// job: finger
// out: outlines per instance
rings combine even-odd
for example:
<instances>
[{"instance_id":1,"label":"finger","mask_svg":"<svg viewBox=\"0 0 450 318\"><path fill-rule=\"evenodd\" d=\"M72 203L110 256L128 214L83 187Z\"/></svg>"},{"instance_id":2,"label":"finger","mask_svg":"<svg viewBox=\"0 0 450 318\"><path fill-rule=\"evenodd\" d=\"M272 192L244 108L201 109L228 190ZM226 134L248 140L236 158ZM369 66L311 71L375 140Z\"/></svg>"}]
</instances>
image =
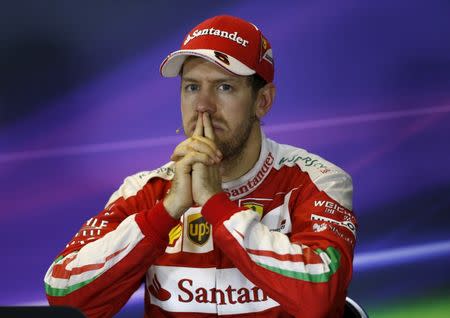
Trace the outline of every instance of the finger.
<instances>
[{"instance_id":1,"label":"finger","mask_svg":"<svg viewBox=\"0 0 450 318\"><path fill-rule=\"evenodd\" d=\"M223 156L222 154L214 142L216 138L212 124L212 122L208 113L204 113L203 116L203 120L205 137L207 137L207 139L211 140L214 145L214 147L217 157L218 155L221 159Z\"/></svg>"},{"instance_id":2,"label":"finger","mask_svg":"<svg viewBox=\"0 0 450 318\"><path fill-rule=\"evenodd\" d=\"M203 136L204 132L202 131L204 130L203 127L202 113L199 113L195 129L193 135L194 136Z\"/></svg>"},{"instance_id":3,"label":"finger","mask_svg":"<svg viewBox=\"0 0 450 318\"><path fill-rule=\"evenodd\" d=\"M188 154L179 161L178 160L178 164L182 167L183 171L187 172L192 170L192 166L197 163L201 163L209 166L215 164L214 160L212 159L207 155L203 153L195 152L189 152Z\"/></svg>"},{"instance_id":4,"label":"finger","mask_svg":"<svg viewBox=\"0 0 450 318\"><path fill-rule=\"evenodd\" d=\"M188 152L187 148L176 148L172 155L171 154L170 160L175 162L181 160Z\"/></svg>"},{"instance_id":5,"label":"finger","mask_svg":"<svg viewBox=\"0 0 450 318\"><path fill-rule=\"evenodd\" d=\"M191 137L193 140L197 140L201 142L206 144L215 150L218 150L217 145L210 139L206 137L202 136L193 136Z\"/></svg>"},{"instance_id":6,"label":"finger","mask_svg":"<svg viewBox=\"0 0 450 318\"><path fill-rule=\"evenodd\" d=\"M204 132L204 136L212 140L215 140L215 136L214 132L210 118L209 114L205 112L204 114L203 112L203 118Z\"/></svg>"},{"instance_id":7,"label":"finger","mask_svg":"<svg viewBox=\"0 0 450 318\"><path fill-rule=\"evenodd\" d=\"M209 138L201 136L193 136L192 139L201 141L203 143L207 144L215 153L219 158L222 158L222 154L214 141Z\"/></svg>"},{"instance_id":8,"label":"finger","mask_svg":"<svg viewBox=\"0 0 450 318\"><path fill-rule=\"evenodd\" d=\"M180 143L175 149L171 157L171 161L178 161L192 151L206 154L207 155L216 162L219 163L221 160L221 155L219 155L217 149L212 141L205 137L197 136L198 137L189 138L186 143Z\"/></svg>"},{"instance_id":9,"label":"finger","mask_svg":"<svg viewBox=\"0 0 450 318\"><path fill-rule=\"evenodd\" d=\"M178 161L182 157L187 154L187 148L189 144L190 143L192 142L192 138L188 138L186 139L177 145L177 146L174 150L173 154L172 154L170 159L173 161Z\"/></svg>"},{"instance_id":10,"label":"finger","mask_svg":"<svg viewBox=\"0 0 450 318\"><path fill-rule=\"evenodd\" d=\"M190 144L189 142L188 149L190 151L194 151L206 154L216 162L219 163L221 160L221 155L214 143L210 140L208 138L204 137L197 136ZM208 141L206 142L203 141Z\"/></svg>"},{"instance_id":11,"label":"finger","mask_svg":"<svg viewBox=\"0 0 450 318\"><path fill-rule=\"evenodd\" d=\"M218 163L221 161L221 157L217 155L217 153L211 148L208 145L199 143L200 144L193 144L188 147L184 148L180 148L175 151L174 152L170 158L171 160L176 162L180 160L190 153L192 152L196 152L201 153L206 155L212 160L216 163Z\"/></svg>"}]
</instances>

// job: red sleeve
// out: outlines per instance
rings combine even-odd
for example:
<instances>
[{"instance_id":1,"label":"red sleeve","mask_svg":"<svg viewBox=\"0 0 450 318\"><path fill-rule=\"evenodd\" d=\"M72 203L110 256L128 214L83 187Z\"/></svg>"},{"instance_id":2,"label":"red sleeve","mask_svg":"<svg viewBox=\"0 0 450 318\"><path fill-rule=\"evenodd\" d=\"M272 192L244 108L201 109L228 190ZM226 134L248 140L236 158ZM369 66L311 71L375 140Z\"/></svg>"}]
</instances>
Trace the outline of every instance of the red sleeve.
<instances>
[{"instance_id":1,"label":"red sleeve","mask_svg":"<svg viewBox=\"0 0 450 318\"><path fill-rule=\"evenodd\" d=\"M137 175L128 178L117 192L112 196L111 201L103 211L86 222L50 267L47 272L44 280L48 300L51 305L65 305L79 308L87 317L100 317L111 316L120 310L132 294L139 286L147 270L157 257L163 254L168 241L168 232L179 223L167 213L162 203L157 201L165 192L168 182L161 179L153 179L146 183L142 182Z\"/></svg>"},{"instance_id":2,"label":"red sleeve","mask_svg":"<svg viewBox=\"0 0 450 318\"><path fill-rule=\"evenodd\" d=\"M260 214L250 209L240 208L223 193L213 196L204 206L202 212L207 221L214 226L214 241L248 279L261 288L285 310L297 317L342 317L347 288L351 279L356 220L352 212L327 195L327 190L334 194L339 193L351 198L351 180L340 174L326 180L326 184L321 184L326 190L319 190L312 181L308 186L293 190L285 196L284 208L288 208L292 223L291 233L284 234L270 229L260 221Z\"/></svg>"}]
</instances>

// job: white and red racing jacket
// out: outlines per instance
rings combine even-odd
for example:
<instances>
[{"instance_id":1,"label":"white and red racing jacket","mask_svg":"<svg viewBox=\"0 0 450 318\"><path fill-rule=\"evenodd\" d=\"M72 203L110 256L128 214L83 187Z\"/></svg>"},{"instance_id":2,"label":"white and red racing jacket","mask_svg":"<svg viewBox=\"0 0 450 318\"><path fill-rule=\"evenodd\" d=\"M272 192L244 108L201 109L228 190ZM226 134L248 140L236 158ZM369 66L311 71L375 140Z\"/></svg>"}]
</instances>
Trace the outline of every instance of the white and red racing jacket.
<instances>
[{"instance_id":1,"label":"white and red racing jacket","mask_svg":"<svg viewBox=\"0 0 450 318\"><path fill-rule=\"evenodd\" d=\"M67 305L79 308L89 317L110 317L119 311L136 289L145 281L145 317L213 317L217 316L240 317L342 317L347 289L351 279L356 223L352 210L352 183L349 175L331 163L302 149L280 144L263 137L260 156L254 167L240 179L222 184L224 192L215 195L202 207L192 207L178 220L171 218L162 204L162 200L170 188L174 164L170 162L157 170L139 173L129 177L111 197L103 211L86 222L46 272L45 287L50 305Z\"/></svg>"}]
</instances>

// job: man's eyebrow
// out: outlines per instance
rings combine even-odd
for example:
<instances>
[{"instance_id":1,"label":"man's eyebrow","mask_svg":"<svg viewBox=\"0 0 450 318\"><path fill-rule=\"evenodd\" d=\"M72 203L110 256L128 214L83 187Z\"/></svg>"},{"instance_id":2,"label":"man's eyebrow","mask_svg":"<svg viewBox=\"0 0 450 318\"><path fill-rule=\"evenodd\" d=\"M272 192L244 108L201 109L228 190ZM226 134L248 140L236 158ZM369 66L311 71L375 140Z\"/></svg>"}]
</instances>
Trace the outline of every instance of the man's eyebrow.
<instances>
[{"instance_id":1,"label":"man's eyebrow","mask_svg":"<svg viewBox=\"0 0 450 318\"><path fill-rule=\"evenodd\" d=\"M189 82L197 82L197 80L193 78L185 77L184 76L180 79L182 79L182 81Z\"/></svg>"}]
</instances>

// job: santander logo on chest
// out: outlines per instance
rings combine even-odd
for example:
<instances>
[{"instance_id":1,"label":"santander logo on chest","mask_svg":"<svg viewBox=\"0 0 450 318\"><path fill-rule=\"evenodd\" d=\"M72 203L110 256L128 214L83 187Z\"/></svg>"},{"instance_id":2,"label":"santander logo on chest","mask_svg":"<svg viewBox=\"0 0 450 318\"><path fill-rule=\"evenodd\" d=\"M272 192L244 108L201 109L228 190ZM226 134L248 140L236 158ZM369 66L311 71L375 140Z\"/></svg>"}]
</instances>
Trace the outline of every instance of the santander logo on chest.
<instances>
[{"instance_id":1,"label":"santander logo on chest","mask_svg":"<svg viewBox=\"0 0 450 318\"><path fill-rule=\"evenodd\" d=\"M278 303L273 300L260 288L254 285L248 280L235 268L224 269L208 268L197 268L166 266L157 266L153 265L148 271L146 285L147 291L150 295L150 300L152 304L158 306L167 311L176 312L195 312L229 314L256 312L278 306Z\"/></svg>"}]
</instances>

